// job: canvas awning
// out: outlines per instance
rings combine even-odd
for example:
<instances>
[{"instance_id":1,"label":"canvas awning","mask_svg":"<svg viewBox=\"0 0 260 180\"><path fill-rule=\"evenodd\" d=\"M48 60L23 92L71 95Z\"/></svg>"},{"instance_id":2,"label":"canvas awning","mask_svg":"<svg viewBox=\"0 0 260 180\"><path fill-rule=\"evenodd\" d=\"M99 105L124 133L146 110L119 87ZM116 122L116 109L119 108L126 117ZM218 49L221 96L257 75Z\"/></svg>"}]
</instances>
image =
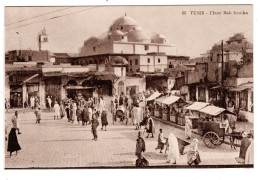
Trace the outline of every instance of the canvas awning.
<instances>
[{"instance_id":1,"label":"canvas awning","mask_svg":"<svg viewBox=\"0 0 260 180\"><path fill-rule=\"evenodd\" d=\"M151 101L159 97L162 93L156 92L155 92L153 94L146 99L146 101Z\"/></svg>"},{"instance_id":2,"label":"canvas awning","mask_svg":"<svg viewBox=\"0 0 260 180\"><path fill-rule=\"evenodd\" d=\"M31 80L32 79L40 75L38 74L36 74L32 76L24 81L22 82L24 83Z\"/></svg>"},{"instance_id":3,"label":"canvas awning","mask_svg":"<svg viewBox=\"0 0 260 180\"><path fill-rule=\"evenodd\" d=\"M229 89L229 91L231 91L240 92L244 90L253 88L253 83L249 83L241 85L240 85L236 87Z\"/></svg>"},{"instance_id":4,"label":"canvas awning","mask_svg":"<svg viewBox=\"0 0 260 180\"><path fill-rule=\"evenodd\" d=\"M199 110L209 105L209 103L201 102L196 102L191 105L185 108L185 109L190 110L198 111Z\"/></svg>"},{"instance_id":5,"label":"canvas awning","mask_svg":"<svg viewBox=\"0 0 260 180\"><path fill-rule=\"evenodd\" d=\"M207 114L213 116L217 116L223 112L227 110L226 109L218 107L211 105L213 106L207 106L197 111L199 111L199 112Z\"/></svg>"},{"instance_id":6,"label":"canvas awning","mask_svg":"<svg viewBox=\"0 0 260 180\"><path fill-rule=\"evenodd\" d=\"M185 102L181 97L175 96L170 96L168 97L162 101L163 104L170 105L177 102L181 102L185 103Z\"/></svg>"},{"instance_id":7,"label":"canvas awning","mask_svg":"<svg viewBox=\"0 0 260 180\"><path fill-rule=\"evenodd\" d=\"M164 102L162 101L164 100L169 96L163 96L155 100L156 102L160 103Z\"/></svg>"}]
</instances>

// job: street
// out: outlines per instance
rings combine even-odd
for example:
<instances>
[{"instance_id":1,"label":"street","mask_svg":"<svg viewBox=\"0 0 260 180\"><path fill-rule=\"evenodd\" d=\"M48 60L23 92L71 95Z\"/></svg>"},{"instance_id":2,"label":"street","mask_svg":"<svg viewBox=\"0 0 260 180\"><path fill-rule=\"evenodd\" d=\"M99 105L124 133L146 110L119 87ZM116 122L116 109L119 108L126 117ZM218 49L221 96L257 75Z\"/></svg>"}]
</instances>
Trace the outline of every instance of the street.
<instances>
[{"instance_id":1,"label":"street","mask_svg":"<svg viewBox=\"0 0 260 180\"><path fill-rule=\"evenodd\" d=\"M136 158L135 154L135 150L137 135L137 131L133 125L120 124L112 125L111 116L109 112L109 124L106 131L101 131L101 122L98 128L98 141L93 141L90 125L84 126L68 122L66 118L59 120L53 120L53 112L42 112L42 119L40 124L36 124L36 119L34 113L27 111L24 114L21 110L19 113L20 119L20 127L22 134L17 135L19 143L22 149L16 156L15 151L10 159L9 152L6 151L7 147L7 141L5 149L5 168L63 168L67 167L71 168L84 167L82 168L93 167L134 167ZM199 149L202 162L200 165L238 165L235 159L239 153L239 147L235 150L231 149L230 145L223 144L215 149L206 148L200 136L192 134L199 139ZM155 121L156 133L154 138L145 138L146 134L143 136L146 143L146 148L145 157L149 160L150 166L167 166L165 153L161 154L155 151L157 145L157 141L159 128L163 129L164 136L168 137L169 132L173 132L178 138L185 140L184 131L180 129ZM6 121L8 124L8 134L12 126L11 117L15 112L12 111L6 113ZM186 155L181 155L178 165L187 165L186 160Z\"/></svg>"}]
</instances>

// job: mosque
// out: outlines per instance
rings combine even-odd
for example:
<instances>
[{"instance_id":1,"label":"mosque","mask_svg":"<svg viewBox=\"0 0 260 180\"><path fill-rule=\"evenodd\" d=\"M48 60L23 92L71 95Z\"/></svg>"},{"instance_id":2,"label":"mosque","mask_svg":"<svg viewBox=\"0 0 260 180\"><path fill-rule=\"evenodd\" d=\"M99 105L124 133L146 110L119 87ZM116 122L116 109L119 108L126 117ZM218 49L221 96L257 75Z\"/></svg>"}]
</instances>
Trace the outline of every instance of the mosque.
<instances>
[{"instance_id":1,"label":"mosque","mask_svg":"<svg viewBox=\"0 0 260 180\"><path fill-rule=\"evenodd\" d=\"M81 48L80 55L82 57L89 57L96 58L98 55L99 59L98 58L97 62L102 62L110 59L107 57L101 57L101 55L107 55L111 56L115 55L119 55L123 57L127 60L129 64L128 68L128 72L163 72L166 67L167 69L167 56L176 56L176 46L171 44L165 35L154 33L150 33L142 29L142 27L132 18L127 16L123 16L114 21L114 22L109 28L108 32L104 33L106 35L100 38L96 37L91 37L85 41ZM87 63L93 62L90 59ZM100 58L105 58L105 60L100 60Z\"/></svg>"}]
</instances>

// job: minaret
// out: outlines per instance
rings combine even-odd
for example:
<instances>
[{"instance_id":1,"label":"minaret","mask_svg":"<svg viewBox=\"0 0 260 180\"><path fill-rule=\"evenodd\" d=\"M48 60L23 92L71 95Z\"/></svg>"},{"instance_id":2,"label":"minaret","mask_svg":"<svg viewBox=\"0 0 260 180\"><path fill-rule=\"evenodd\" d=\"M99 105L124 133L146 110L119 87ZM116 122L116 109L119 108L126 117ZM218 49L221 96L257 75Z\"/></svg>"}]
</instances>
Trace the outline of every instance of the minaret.
<instances>
[{"instance_id":1,"label":"minaret","mask_svg":"<svg viewBox=\"0 0 260 180\"><path fill-rule=\"evenodd\" d=\"M50 51L49 38L49 37L46 32L45 27L43 30L39 35L39 50L42 51Z\"/></svg>"}]
</instances>

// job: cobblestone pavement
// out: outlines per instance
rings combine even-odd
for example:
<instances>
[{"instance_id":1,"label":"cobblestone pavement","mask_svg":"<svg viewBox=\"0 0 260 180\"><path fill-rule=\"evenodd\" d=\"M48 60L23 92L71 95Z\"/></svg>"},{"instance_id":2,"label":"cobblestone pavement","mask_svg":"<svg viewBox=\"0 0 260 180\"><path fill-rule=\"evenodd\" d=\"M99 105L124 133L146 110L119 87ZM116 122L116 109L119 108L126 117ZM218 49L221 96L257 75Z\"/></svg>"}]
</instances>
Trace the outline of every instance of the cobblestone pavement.
<instances>
[{"instance_id":1,"label":"cobblestone pavement","mask_svg":"<svg viewBox=\"0 0 260 180\"><path fill-rule=\"evenodd\" d=\"M5 149L5 168L39 168L88 167L107 167L130 166L134 166L136 158L135 154L135 149L137 136L137 132L133 125L118 124L114 125L110 121L106 131L101 131L101 122L98 128L98 141L92 141L91 125L85 126L69 123L67 119L53 120L53 113L47 112L42 113L43 119L40 124L35 124L35 115L31 112L20 113L20 127L22 134L17 136L22 149L17 156L14 152L10 159L9 154ZM239 155L239 147L235 150L231 149L229 145L223 144L215 149L209 149L204 145L199 136L193 134L193 137L197 137L200 141L199 148L202 161L201 165L236 165L235 157ZM156 133L155 138L144 138L147 149L145 156L149 161L151 166L167 166L165 154L160 154L154 150L157 145L158 129L162 128L166 137L172 131L179 139L185 139L183 130L155 121L156 129ZM9 125L8 134L12 125L10 121L12 113L8 112L6 115L6 121ZM186 165L186 155L181 155L179 165Z\"/></svg>"}]
</instances>

